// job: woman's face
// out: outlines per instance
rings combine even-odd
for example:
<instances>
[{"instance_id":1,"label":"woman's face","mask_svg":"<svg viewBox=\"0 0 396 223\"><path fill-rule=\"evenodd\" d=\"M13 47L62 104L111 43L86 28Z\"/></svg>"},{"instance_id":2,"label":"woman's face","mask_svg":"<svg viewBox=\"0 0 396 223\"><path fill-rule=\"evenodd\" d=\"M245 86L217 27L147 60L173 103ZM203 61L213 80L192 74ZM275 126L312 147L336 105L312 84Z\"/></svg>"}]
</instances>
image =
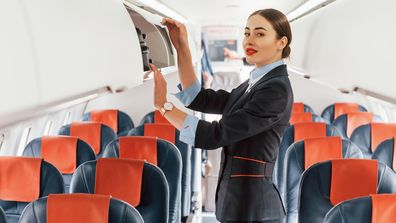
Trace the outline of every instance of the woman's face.
<instances>
[{"instance_id":1,"label":"woman's face","mask_svg":"<svg viewBox=\"0 0 396 223\"><path fill-rule=\"evenodd\" d=\"M287 38L283 37L280 39L277 38L277 34L269 21L263 17L259 15L252 15L248 20L245 29L243 44L244 50L246 57L247 62L251 64L255 64L257 68L274 62L278 60L282 59L282 52L287 43Z\"/></svg>"}]
</instances>

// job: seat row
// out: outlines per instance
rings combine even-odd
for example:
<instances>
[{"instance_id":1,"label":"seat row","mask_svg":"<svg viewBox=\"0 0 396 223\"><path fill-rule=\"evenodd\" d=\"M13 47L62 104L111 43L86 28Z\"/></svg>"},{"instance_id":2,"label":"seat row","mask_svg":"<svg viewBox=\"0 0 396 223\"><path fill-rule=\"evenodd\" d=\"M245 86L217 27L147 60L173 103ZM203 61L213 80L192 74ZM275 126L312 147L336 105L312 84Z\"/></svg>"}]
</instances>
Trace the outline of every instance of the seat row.
<instances>
[{"instance_id":1,"label":"seat row","mask_svg":"<svg viewBox=\"0 0 396 223\"><path fill-rule=\"evenodd\" d=\"M92 122L73 123L60 129L59 134L64 136L41 137L32 141L27 145L23 155L33 157L44 158L43 163L49 162L62 173L64 185L63 190L52 191L51 193L59 193L67 192L76 193L96 193L95 168L101 157L113 158L141 160L146 160L145 167L155 169L163 176L167 187L160 189L161 183L156 182L155 178L146 172L141 180L144 185L136 188L141 188L142 201L136 208L146 222L181 222L181 217L190 214L189 203L191 187L191 148L178 140L178 131L172 126L157 112L151 112L142 119L142 125L128 130L134 124L126 114L116 110L105 110L91 112L83 116L83 120L87 120ZM9 222L17 222L19 216L27 202L23 201L13 203L16 205L8 205L9 198L4 199L0 194L0 207L3 208ZM120 176L126 172L121 167L118 172L109 167L108 177L120 173L119 179L127 179L132 182L140 178L135 176L126 177ZM101 194L111 195L118 198L124 197L114 195L114 189ZM109 180L110 188L128 184L110 184L117 181ZM1 185L0 190L10 190L8 184ZM158 193L164 191L162 195L150 191L150 185ZM49 193L42 192L39 197L47 196ZM120 136L117 138L115 131ZM5 172L11 171L7 168ZM20 202L25 204L20 206Z\"/></svg>"},{"instance_id":2,"label":"seat row","mask_svg":"<svg viewBox=\"0 0 396 223\"><path fill-rule=\"evenodd\" d=\"M339 220L349 213L341 213L339 205L350 207L342 202L359 197L373 195L364 199L366 206L371 205L370 200L381 200L381 203L390 203L389 200L396 200L395 195L377 196L371 194L382 193L396 193L396 183L394 147L396 131L395 124L383 123L373 123L374 117L370 112L354 112L339 113L332 125L312 122L312 119L297 122L286 130L280 145L279 152L274 171L273 180L280 192L287 215L286 222L322 222L326 218L326 222L345 222ZM392 205L383 205L384 209L392 209ZM394 222L386 221L382 217L381 221L372 222ZM354 222L371 222L367 220ZM349 219L364 219L358 217ZM304 108L306 106L296 105ZM373 158L378 160L368 160ZM382 202L383 198L387 201Z\"/></svg>"}]
</instances>

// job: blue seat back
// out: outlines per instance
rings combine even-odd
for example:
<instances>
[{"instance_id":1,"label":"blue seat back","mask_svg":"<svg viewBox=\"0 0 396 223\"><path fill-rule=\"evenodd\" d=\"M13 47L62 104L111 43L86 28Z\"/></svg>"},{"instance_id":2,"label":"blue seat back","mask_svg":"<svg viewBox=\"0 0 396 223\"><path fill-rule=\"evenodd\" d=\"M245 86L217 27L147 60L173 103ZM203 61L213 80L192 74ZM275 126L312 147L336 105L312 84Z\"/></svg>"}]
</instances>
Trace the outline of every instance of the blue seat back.
<instances>
[{"instance_id":1,"label":"blue seat back","mask_svg":"<svg viewBox=\"0 0 396 223\"><path fill-rule=\"evenodd\" d=\"M116 134L119 136L126 136L131 129L134 128L134 124L132 120L129 115L122 111L118 110L118 118L117 122L118 130ZM91 112L88 112L83 115L81 119L83 121L91 121Z\"/></svg>"},{"instance_id":2,"label":"blue seat back","mask_svg":"<svg viewBox=\"0 0 396 223\"><path fill-rule=\"evenodd\" d=\"M305 170L304 166L305 158L305 141L300 141L291 145L287 151L285 158L286 172L285 178L283 183L284 187L280 189L281 196L284 198L285 207L286 211L287 222L290 223L298 222L298 197L300 185L300 180L302 175ZM342 140L342 158L349 158L362 159L363 156L360 150L352 143L348 140Z\"/></svg>"},{"instance_id":3,"label":"blue seat back","mask_svg":"<svg viewBox=\"0 0 396 223\"><path fill-rule=\"evenodd\" d=\"M140 204L136 208L142 216L145 223L168 222L169 198L169 190L165 176L159 168L149 163L144 163L142 179ZM70 193L88 193L93 194L95 190L96 165L97 161L88 161L80 166L73 175L71 182L70 189Z\"/></svg>"},{"instance_id":4,"label":"blue seat back","mask_svg":"<svg viewBox=\"0 0 396 223\"><path fill-rule=\"evenodd\" d=\"M333 123L335 119L334 116L334 114L335 104L332 104L328 106L323 110L322 115L320 116L329 121L329 123ZM363 112L367 112L367 109L361 105L358 105L358 111Z\"/></svg>"},{"instance_id":5,"label":"blue seat back","mask_svg":"<svg viewBox=\"0 0 396 223\"><path fill-rule=\"evenodd\" d=\"M383 163L395 171L396 171L396 166L395 149L394 145L395 141L394 137L391 138L382 142L373 153L372 158L377 160Z\"/></svg>"},{"instance_id":6,"label":"blue seat back","mask_svg":"<svg viewBox=\"0 0 396 223\"><path fill-rule=\"evenodd\" d=\"M97 159L96 158L95 154L90 146L85 142L79 139L78 138L77 145L77 153L76 168L83 163L87 161L93 160ZM41 152L42 138L41 137L35 139L28 143L24 150L23 155L23 156L41 158ZM68 193L69 191L69 187L72 175L73 174L62 174L65 186L65 192Z\"/></svg>"},{"instance_id":7,"label":"blue seat back","mask_svg":"<svg viewBox=\"0 0 396 223\"><path fill-rule=\"evenodd\" d=\"M304 172L301 179L299 199L298 218L298 222L302 223L323 222L326 214L334 205L330 202L330 198L332 171L332 161L326 161L314 165ZM396 173L384 164L379 162L378 163L377 194L388 193L396 193ZM364 187L367 185L361 185Z\"/></svg>"},{"instance_id":8,"label":"blue seat back","mask_svg":"<svg viewBox=\"0 0 396 223\"><path fill-rule=\"evenodd\" d=\"M280 143L279 149L273 173L273 182L278 189L282 188L284 187L282 179L284 179L284 165L285 167L284 161L287 150L291 144L292 145L295 142L294 135L295 134L294 125L286 129L285 133L284 134ZM339 136L340 134L336 128L334 126L326 124L326 136Z\"/></svg>"},{"instance_id":9,"label":"blue seat back","mask_svg":"<svg viewBox=\"0 0 396 223\"><path fill-rule=\"evenodd\" d=\"M182 161L182 167L181 190L181 209L182 207L181 216L185 217L190 214L191 202L191 173L192 175L191 164L192 151L191 147L179 140L180 131L176 130L175 137L175 144L181 155ZM144 125L140 125L131 130L128 134L130 136L144 136Z\"/></svg>"},{"instance_id":10,"label":"blue seat back","mask_svg":"<svg viewBox=\"0 0 396 223\"><path fill-rule=\"evenodd\" d=\"M181 183L182 165L182 161L180 153L176 146L169 142L161 139L157 139L157 165L163 172L167 180L169 188L169 221L167 222L172 222L176 223L181 221ZM109 144L106 148L104 152L103 157L114 158L119 158L119 141L120 140L116 139Z\"/></svg>"},{"instance_id":11,"label":"blue seat back","mask_svg":"<svg viewBox=\"0 0 396 223\"><path fill-rule=\"evenodd\" d=\"M113 129L105 125L101 124L101 128L100 143L100 150L99 154L96 155L96 159L97 158L101 157L104 151L104 148L112 141L117 138L117 136L113 130ZM59 131L58 134L61 135L66 135L70 136L70 130L71 124L67 124L69 125L62 126Z\"/></svg>"},{"instance_id":12,"label":"blue seat back","mask_svg":"<svg viewBox=\"0 0 396 223\"><path fill-rule=\"evenodd\" d=\"M41 165L40 178L40 193L39 197L44 197L50 194L64 193L65 192L63 179L60 173L54 166L47 162L42 161ZM10 201L0 200L0 208L2 208L6 216L7 223L17 223L19 220L21 214L24 209L30 202L26 202Z\"/></svg>"}]
</instances>

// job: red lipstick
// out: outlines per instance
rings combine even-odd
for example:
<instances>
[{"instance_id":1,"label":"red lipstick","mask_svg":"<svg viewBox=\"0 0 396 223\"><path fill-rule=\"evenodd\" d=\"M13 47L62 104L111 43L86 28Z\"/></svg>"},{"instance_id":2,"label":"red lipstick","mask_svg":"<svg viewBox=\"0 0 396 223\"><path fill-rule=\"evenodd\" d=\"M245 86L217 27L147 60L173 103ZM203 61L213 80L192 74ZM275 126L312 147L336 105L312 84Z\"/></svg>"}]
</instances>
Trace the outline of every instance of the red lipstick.
<instances>
[{"instance_id":1,"label":"red lipstick","mask_svg":"<svg viewBox=\"0 0 396 223\"><path fill-rule=\"evenodd\" d=\"M256 52L258 51L253 48L246 48L246 50L245 50L247 55L250 56L255 55L253 54L258 53Z\"/></svg>"}]
</instances>

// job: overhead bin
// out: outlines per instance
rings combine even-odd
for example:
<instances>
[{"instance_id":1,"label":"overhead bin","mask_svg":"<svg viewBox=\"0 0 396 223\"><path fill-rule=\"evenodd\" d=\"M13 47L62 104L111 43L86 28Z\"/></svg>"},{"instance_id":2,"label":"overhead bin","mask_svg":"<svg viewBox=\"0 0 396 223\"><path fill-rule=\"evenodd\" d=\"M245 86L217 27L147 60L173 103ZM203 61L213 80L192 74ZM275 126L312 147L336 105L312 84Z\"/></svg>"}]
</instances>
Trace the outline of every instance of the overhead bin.
<instances>
[{"instance_id":1,"label":"overhead bin","mask_svg":"<svg viewBox=\"0 0 396 223\"><path fill-rule=\"evenodd\" d=\"M167 32L165 27L161 23L163 17L159 15L150 12L144 9L130 3L124 1L124 3L135 26L136 30L139 40L142 53L143 67L144 65L144 71L149 71L148 63L154 63L157 67L162 68L173 66L175 65L174 52Z\"/></svg>"}]
</instances>

